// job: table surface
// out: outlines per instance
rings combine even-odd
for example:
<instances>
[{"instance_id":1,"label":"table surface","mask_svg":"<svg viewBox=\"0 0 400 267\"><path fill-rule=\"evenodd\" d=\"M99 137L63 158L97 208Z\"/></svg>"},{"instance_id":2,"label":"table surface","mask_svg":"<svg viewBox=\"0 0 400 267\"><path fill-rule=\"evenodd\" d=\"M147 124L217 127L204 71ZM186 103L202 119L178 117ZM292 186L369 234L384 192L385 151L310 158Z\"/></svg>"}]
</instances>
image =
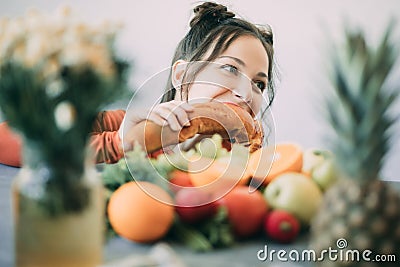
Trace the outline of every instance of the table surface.
<instances>
[{"instance_id":1,"label":"table surface","mask_svg":"<svg viewBox=\"0 0 400 267\"><path fill-rule=\"evenodd\" d=\"M239 242L234 246L228 249L220 249L204 253L197 253L193 252L179 244L171 243L167 244L177 256L184 266L197 267L197 266L222 267L228 266L233 267L266 266L312 266L312 263L302 262L277 262L277 258L272 262L268 260L264 262L260 261L257 257L257 252L262 249L267 245L269 251L273 249L277 251L281 249L288 251L293 250L301 251L307 248L308 240L308 234L303 232L294 244L284 245L273 243L263 237L256 238L251 240ZM10 198L12 180L19 170L19 168L8 167L0 164L0 267L14 266L14 260L13 225L11 210L11 196ZM105 243L103 254L105 264L127 257L134 257L139 258L151 254L157 244L153 245L149 245L137 244L121 238L114 238ZM159 266L175 266L173 265L156 265ZM113 264L106 266L117 266Z\"/></svg>"}]
</instances>

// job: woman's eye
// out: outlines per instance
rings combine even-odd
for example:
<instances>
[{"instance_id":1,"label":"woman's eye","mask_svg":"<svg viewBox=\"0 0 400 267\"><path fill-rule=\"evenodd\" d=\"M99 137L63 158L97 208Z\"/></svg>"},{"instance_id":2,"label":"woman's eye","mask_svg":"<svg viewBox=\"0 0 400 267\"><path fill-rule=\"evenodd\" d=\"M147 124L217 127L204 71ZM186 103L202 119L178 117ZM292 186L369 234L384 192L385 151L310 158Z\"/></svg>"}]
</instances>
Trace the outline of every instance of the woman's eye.
<instances>
[{"instance_id":1,"label":"woman's eye","mask_svg":"<svg viewBox=\"0 0 400 267\"><path fill-rule=\"evenodd\" d=\"M226 64L227 65L223 65L221 68L229 72L234 74L238 74L238 68L232 65Z\"/></svg>"},{"instance_id":2,"label":"woman's eye","mask_svg":"<svg viewBox=\"0 0 400 267\"><path fill-rule=\"evenodd\" d=\"M264 90L266 87L266 83L262 81L257 81L253 83L262 91L264 91Z\"/></svg>"}]
</instances>

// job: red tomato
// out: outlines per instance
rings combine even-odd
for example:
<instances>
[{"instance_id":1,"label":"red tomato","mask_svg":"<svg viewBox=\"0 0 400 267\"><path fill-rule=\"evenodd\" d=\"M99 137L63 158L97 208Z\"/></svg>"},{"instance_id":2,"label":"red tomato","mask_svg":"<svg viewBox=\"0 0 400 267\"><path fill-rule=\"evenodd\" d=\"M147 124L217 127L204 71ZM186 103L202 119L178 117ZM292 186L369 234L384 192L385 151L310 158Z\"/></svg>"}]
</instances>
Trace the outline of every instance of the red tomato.
<instances>
[{"instance_id":1,"label":"red tomato","mask_svg":"<svg viewBox=\"0 0 400 267\"><path fill-rule=\"evenodd\" d=\"M274 210L267 215L265 219L264 226L266 234L273 239L280 242L284 243L288 243L294 240L298 236L300 229L300 224L297 218L293 215L286 211L282 210Z\"/></svg>"}]
</instances>

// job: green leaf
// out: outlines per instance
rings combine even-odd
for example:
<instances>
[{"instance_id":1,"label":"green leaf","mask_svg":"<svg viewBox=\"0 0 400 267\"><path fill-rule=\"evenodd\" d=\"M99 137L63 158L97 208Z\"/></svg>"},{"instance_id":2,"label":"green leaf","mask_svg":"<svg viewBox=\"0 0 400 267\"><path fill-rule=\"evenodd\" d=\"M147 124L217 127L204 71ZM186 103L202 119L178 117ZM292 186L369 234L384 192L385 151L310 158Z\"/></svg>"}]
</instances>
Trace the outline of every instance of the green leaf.
<instances>
[{"instance_id":1,"label":"green leaf","mask_svg":"<svg viewBox=\"0 0 400 267\"><path fill-rule=\"evenodd\" d=\"M171 230L172 233L174 238L181 242L186 246L187 246L191 249L198 252L203 252L212 250L213 248L212 244L209 241L201 232L191 227L184 224L178 219L176 219L174 224Z\"/></svg>"}]
</instances>

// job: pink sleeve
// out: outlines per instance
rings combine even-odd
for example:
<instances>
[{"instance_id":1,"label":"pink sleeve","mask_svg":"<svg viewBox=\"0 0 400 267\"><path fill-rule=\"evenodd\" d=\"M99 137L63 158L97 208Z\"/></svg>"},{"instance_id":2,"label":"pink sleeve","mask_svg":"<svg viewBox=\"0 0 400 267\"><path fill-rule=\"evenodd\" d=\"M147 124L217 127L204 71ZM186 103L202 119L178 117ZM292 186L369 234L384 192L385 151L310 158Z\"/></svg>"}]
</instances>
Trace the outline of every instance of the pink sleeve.
<instances>
[{"instance_id":1,"label":"pink sleeve","mask_svg":"<svg viewBox=\"0 0 400 267\"><path fill-rule=\"evenodd\" d=\"M112 111L106 111L99 113L95 122L93 126L93 131L91 135L90 142L90 146L95 154L96 162L99 163L105 162L106 163L114 163L123 157L123 152L120 139L118 134L118 130L123 120L125 114L125 110L114 110Z\"/></svg>"},{"instance_id":2,"label":"pink sleeve","mask_svg":"<svg viewBox=\"0 0 400 267\"><path fill-rule=\"evenodd\" d=\"M98 164L103 162L108 163L115 163L123 157L123 151L121 145L121 141L118 134L118 131L106 131L101 133L93 134L90 139L90 146L95 155L96 161Z\"/></svg>"}]
</instances>

